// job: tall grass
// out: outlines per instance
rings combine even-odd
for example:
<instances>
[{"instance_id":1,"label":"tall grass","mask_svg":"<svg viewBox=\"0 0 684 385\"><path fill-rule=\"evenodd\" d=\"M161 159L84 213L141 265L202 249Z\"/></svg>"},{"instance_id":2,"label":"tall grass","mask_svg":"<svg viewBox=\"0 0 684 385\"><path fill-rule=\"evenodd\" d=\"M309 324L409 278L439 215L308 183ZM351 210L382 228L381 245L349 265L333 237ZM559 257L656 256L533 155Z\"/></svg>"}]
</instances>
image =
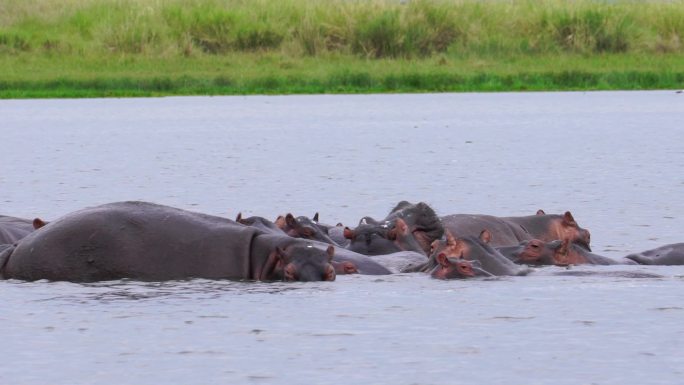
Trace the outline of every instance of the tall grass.
<instances>
[{"instance_id":1,"label":"tall grass","mask_svg":"<svg viewBox=\"0 0 684 385\"><path fill-rule=\"evenodd\" d=\"M631 89L682 88L684 80L684 0L638 2L625 0L206 0L0 0L0 97L86 96L129 95L358 92L591 89Z\"/></svg>"},{"instance_id":2,"label":"tall grass","mask_svg":"<svg viewBox=\"0 0 684 385\"><path fill-rule=\"evenodd\" d=\"M444 54L470 56L567 52L580 54L623 53L661 54L684 52L684 0L649 2L582 0L573 1L551 0L514 0L510 1L446 0L276 0L0 0L0 55L24 52L42 52L56 54L141 54L165 56L222 55L233 52L275 51L290 56L304 55L317 56L349 54L365 58L418 58Z\"/></svg>"}]
</instances>

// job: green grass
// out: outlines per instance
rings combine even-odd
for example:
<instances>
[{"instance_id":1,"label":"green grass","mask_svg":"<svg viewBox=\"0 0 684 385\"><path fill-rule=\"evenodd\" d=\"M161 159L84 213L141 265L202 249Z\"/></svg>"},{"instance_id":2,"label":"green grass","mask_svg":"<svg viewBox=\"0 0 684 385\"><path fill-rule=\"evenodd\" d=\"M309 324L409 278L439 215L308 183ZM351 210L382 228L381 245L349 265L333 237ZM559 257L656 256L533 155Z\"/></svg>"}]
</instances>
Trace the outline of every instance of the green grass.
<instances>
[{"instance_id":1,"label":"green grass","mask_svg":"<svg viewBox=\"0 0 684 385\"><path fill-rule=\"evenodd\" d=\"M653 2L603 1L595 0L483 1L411 0L403 4L398 1L350 0L35 0L0 0L0 97L70 97L232 94L551 90L671 89L684 87L684 0Z\"/></svg>"}]
</instances>

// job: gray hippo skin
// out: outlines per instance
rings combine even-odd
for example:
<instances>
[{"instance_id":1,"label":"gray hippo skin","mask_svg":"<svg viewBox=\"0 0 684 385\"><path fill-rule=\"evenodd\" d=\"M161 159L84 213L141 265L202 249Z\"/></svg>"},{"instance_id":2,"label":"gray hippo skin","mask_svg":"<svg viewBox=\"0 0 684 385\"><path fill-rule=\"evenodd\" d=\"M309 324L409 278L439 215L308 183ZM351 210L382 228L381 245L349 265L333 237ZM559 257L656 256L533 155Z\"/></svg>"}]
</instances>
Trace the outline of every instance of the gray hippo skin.
<instances>
[{"instance_id":1,"label":"gray hippo skin","mask_svg":"<svg viewBox=\"0 0 684 385\"><path fill-rule=\"evenodd\" d=\"M289 213L284 216L279 216L275 222L276 226L288 235L295 238L301 238L319 241L337 246L342 246L339 244L329 237L325 228L318 225L318 224L307 217L303 216L295 217L293 214Z\"/></svg>"},{"instance_id":2,"label":"gray hippo skin","mask_svg":"<svg viewBox=\"0 0 684 385\"><path fill-rule=\"evenodd\" d=\"M86 282L127 278L153 281L194 278L266 280L335 280L335 271L329 263L335 250L331 247L325 250L314 247L310 242L281 235L265 233L255 228L246 226L227 219L144 202L120 202L85 209L66 215L24 238L9 253L0 269L1 277L8 279L37 280L41 279Z\"/></svg>"},{"instance_id":3,"label":"gray hippo skin","mask_svg":"<svg viewBox=\"0 0 684 385\"><path fill-rule=\"evenodd\" d=\"M32 221L25 219L8 216L0 216L0 244L12 244L27 236L34 231L34 225Z\"/></svg>"},{"instance_id":4,"label":"gray hippo skin","mask_svg":"<svg viewBox=\"0 0 684 385\"><path fill-rule=\"evenodd\" d=\"M684 265L684 243L676 243L662 246L655 249L644 251L640 253L631 254L625 257L639 264L648 265Z\"/></svg>"},{"instance_id":5,"label":"gray hippo skin","mask_svg":"<svg viewBox=\"0 0 684 385\"><path fill-rule=\"evenodd\" d=\"M483 229L488 229L492 236L491 245L495 247L506 246L514 246L525 240L536 239L547 241L569 239L589 250L590 234L588 230L580 228L570 212L560 215L547 215L540 209L536 215L517 217L500 217L476 214L455 214L442 217L443 226L453 233L463 236L478 236Z\"/></svg>"},{"instance_id":6,"label":"gray hippo skin","mask_svg":"<svg viewBox=\"0 0 684 385\"><path fill-rule=\"evenodd\" d=\"M360 254L372 256L389 254L402 251L412 251L425 254L426 253L413 235L408 226L403 220L399 218L392 223L389 222L381 224L361 224L353 230L345 228L344 233L345 237L350 240L348 249Z\"/></svg>"},{"instance_id":7,"label":"gray hippo skin","mask_svg":"<svg viewBox=\"0 0 684 385\"><path fill-rule=\"evenodd\" d=\"M444 267L459 261L463 261L471 262L474 275L483 276L525 275L532 271L531 269L522 267L514 263L504 256L490 245L491 239L491 235L488 230L483 230L479 237L466 236L462 237L454 237L448 229L446 232L446 240L439 240L432 243L432 252L429 261L421 270L425 272L433 271L436 266L440 265ZM468 276L467 268L463 269L465 272L464 276Z\"/></svg>"},{"instance_id":8,"label":"gray hippo skin","mask_svg":"<svg viewBox=\"0 0 684 385\"><path fill-rule=\"evenodd\" d=\"M344 237L350 240L349 249L365 255L375 255L388 254L401 251L413 251L425 254L429 253L430 245L433 241L441 238L444 232L444 228L439 218L434 211L425 203L412 204L406 201L401 201L388 215L383 221L377 221L369 217L362 218L358 226L354 229L345 228Z\"/></svg>"},{"instance_id":9,"label":"gray hippo skin","mask_svg":"<svg viewBox=\"0 0 684 385\"><path fill-rule=\"evenodd\" d=\"M331 262L337 274L353 274L357 273L367 275L385 275L393 273L379 263L374 261L368 257L345 249L338 246L335 250L333 259ZM284 236L289 236L279 226L267 219L262 217L256 216L245 218L238 214L236 221L247 226L253 227L270 234ZM321 250L326 250L330 245L327 243L315 241L309 243Z\"/></svg>"},{"instance_id":10,"label":"gray hippo skin","mask_svg":"<svg viewBox=\"0 0 684 385\"><path fill-rule=\"evenodd\" d=\"M526 241L522 241L519 245L515 246L497 247L497 250L503 255L518 264L537 265L554 265L561 266L585 264L602 265L629 264L635 264L630 260L618 261L591 252L582 246L575 243L567 239L562 241L558 240L546 242L536 239Z\"/></svg>"}]
</instances>

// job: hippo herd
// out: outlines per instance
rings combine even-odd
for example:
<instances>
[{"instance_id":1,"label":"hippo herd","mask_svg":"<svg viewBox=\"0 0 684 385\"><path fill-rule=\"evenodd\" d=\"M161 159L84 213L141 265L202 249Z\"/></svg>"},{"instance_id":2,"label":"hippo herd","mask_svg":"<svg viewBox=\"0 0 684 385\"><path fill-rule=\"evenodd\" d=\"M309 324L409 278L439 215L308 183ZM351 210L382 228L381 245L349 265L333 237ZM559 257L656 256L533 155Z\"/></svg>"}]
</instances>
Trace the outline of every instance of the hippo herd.
<instances>
[{"instance_id":1,"label":"hippo herd","mask_svg":"<svg viewBox=\"0 0 684 385\"><path fill-rule=\"evenodd\" d=\"M525 275L542 265L615 264L684 265L684 243L667 245L615 260L591 252L589 231L579 226L569 211L561 215L547 214L540 209L535 215L516 217L498 217L487 215L456 214L439 217L428 204L402 201L382 220L363 216L356 227L322 224L316 214L312 218L288 214L271 221L262 217L244 217L240 214L233 220L146 202L118 202L79 210L47 223L38 218L31 220L0 215L0 278L7 279L87 282L122 279L157 281L194 278L272 281L333 281L337 274L359 274L378 275L422 271L439 280L483 276Z\"/></svg>"}]
</instances>

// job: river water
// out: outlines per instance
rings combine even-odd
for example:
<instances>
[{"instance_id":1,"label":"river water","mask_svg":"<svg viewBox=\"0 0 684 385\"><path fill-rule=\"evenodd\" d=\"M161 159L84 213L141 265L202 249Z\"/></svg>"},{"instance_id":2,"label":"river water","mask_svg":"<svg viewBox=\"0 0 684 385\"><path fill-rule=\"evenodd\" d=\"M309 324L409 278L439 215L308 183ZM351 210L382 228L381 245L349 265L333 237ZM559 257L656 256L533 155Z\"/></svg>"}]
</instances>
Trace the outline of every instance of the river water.
<instances>
[{"instance_id":1,"label":"river water","mask_svg":"<svg viewBox=\"0 0 684 385\"><path fill-rule=\"evenodd\" d=\"M661 92L631 92L213 97L74 100L0 100L0 214L49 220L83 207L121 200L144 200L232 218L238 213L274 218L279 214L312 215L319 211L322 222L353 224L364 215L382 218L399 200L426 201L440 214L469 213L528 215L542 207L548 214L571 210L580 225L591 230L593 251L614 258L669 243L684 241L684 94ZM527 277L441 282L416 273L384 277L342 276L332 283L252 283L199 280L157 283L122 281L88 284L2 281L0 384L204 384L227 383L284 384L674 384L684 377L684 267L615 266L574 268L575 276L560 268L544 268ZM662 278L634 278L622 273L658 273Z\"/></svg>"}]
</instances>

